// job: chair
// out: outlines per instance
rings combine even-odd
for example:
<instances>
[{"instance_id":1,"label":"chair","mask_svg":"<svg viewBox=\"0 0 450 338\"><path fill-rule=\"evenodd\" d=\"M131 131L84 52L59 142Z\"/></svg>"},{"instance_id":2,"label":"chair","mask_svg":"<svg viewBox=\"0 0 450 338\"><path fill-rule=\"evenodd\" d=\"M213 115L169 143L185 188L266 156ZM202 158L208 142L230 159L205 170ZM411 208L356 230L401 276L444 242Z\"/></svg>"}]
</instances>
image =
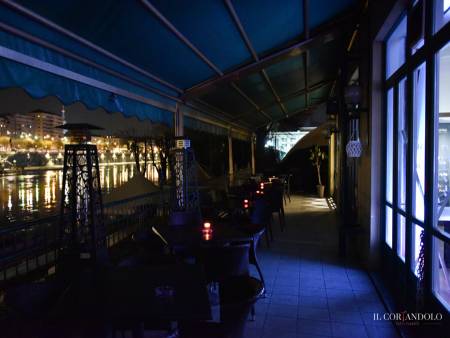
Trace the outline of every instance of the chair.
<instances>
[{"instance_id":1,"label":"chair","mask_svg":"<svg viewBox=\"0 0 450 338\"><path fill-rule=\"evenodd\" d=\"M287 204L286 201L286 197L289 201L290 204L291 200L290 191L290 186L291 182L292 174L284 174L286 175L282 175L281 178L283 185L283 193L284 203Z\"/></svg>"},{"instance_id":2,"label":"chair","mask_svg":"<svg viewBox=\"0 0 450 338\"><path fill-rule=\"evenodd\" d=\"M248 243L236 243L221 247L209 246L201 247L197 255L197 260L204 265L206 278L208 283L220 282L232 276L249 276L249 253L251 244L247 242Z\"/></svg>"},{"instance_id":3,"label":"chair","mask_svg":"<svg viewBox=\"0 0 450 338\"><path fill-rule=\"evenodd\" d=\"M180 322L180 329L181 337L188 338L242 338L245 326L249 313L254 317L254 304L264 292L264 286L262 282L255 278L249 276L249 261L250 243L231 243L230 245L222 247L208 247L202 248L199 259L205 266L206 277L208 281L218 282L219 286L220 302L220 323L203 322L191 323Z\"/></svg>"},{"instance_id":4,"label":"chair","mask_svg":"<svg viewBox=\"0 0 450 338\"><path fill-rule=\"evenodd\" d=\"M250 312L254 317L254 305L264 292L263 284L256 278L245 276L238 276L228 279L220 284L220 323L205 322L189 323L180 322L180 332L182 338L244 338L244 329Z\"/></svg>"},{"instance_id":5,"label":"chair","mask_svg":"<svg viewBox=\"0 0 450 338\"><path fill-rule=\"evenodd\" d=\"M274 212L278 213L279 222L281 231L284 231L285 225L284 205L283 202L283 184L278 180L272 180L272 186L266 190L270 206L271 216Z\"/></svg>"},{"instance_id":6,"label":"chair","mask_svg":"<svg viewBox=\"0 0 450 338\"><path fill-rule=\"evenodd\" d=\"M261 198L257 198L253 201L253 205L252 212L250 218L251 224L260 225L264 226L265 230L267 247L270 247L270 240L273 240L273 234L271 222L270 218L271 216L271 208L269 204L269 200L265 198L259 197Z\"/></svg>"},{"instance_id":7,"label":"chair","mask_svg":"<svg viewBox=\"0 0 450 338\"><path fill-rule=\"evenodd\" d=\"M228 279L224 282L220 284L221 320L224 332L226 337L233 337L237 338L243 337L244 327L250 312L254 321L255 313L254 303L263 295L265 290L264 285L261 281L255 278L247 276L237 276Z\"/></svg>"}]
</instances>

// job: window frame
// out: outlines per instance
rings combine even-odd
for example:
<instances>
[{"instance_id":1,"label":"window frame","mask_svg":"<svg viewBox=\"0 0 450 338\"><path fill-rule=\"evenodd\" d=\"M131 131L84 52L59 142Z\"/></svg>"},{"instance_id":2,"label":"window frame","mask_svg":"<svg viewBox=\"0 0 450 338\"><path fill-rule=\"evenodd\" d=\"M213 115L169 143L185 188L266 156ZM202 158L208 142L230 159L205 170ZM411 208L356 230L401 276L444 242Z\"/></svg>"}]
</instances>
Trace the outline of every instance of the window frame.
<instances>
[{"instance_id":1,"label":"window frame","mask_svg":"<svg viewBox=\"0 0 450 338\"><path fill-rule=\"evenodd\" d=\"M383 129L381 133L383 140L381 157L382 175L380 195L381 199L380 204L382 250L390 257L397 258L396 262L407 267L404 271L417 280L415 272L415 235L416 225L424 230L425 266L423 281L424 288L436 297L441 305L449 312L450 308L434 291L434 274L435 238L440 240L450 245L450 235L442 232L435 226L435 209L437 205L435 192L437 188L437 135L438 131L436 117L437 102L436 65L439 51L448 43L450 34L450 21L445 22L438 31L434 32L435 24L434 20L436 13L435 6L438 1L424 1L425 17L425 30L424 43L414 51L412 46L405 45L405 63L387 78L387 41L392 33L401 22L411 9L405 11L399 16L390 33L386 35L383 46L382 89L383 106L382 123ZM414 152L412 139L414 131L413 117L414 72L425 62L425 186L424 221L419 220L414 216L412 207L413 161ZM399 204L399 191L398 172L395 168L398 161L398 99L399 85L405 78L405 120L408 136L408 142L406 152L406 205L403 211ZM394 89L393 125L393 159L394 167L392 187L393 191L392 203L386 199L387 138L388 90ZM404 262L399 256L399 216L405 217L405 257ZM388 206L392 209L392 248L386 243L386 211ZM450 13L447 9L446 16Z\"/></svg>"}]
</instances>

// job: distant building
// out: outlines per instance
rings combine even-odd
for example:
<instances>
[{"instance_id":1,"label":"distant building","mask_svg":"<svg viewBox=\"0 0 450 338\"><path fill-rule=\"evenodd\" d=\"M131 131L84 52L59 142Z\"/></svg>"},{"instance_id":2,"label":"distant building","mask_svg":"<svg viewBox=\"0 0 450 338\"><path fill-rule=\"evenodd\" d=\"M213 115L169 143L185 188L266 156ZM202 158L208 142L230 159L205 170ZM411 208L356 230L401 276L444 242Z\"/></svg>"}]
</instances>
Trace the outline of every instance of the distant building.
<instances>
[{"instance_id":1,"label":"distant building","mask_svg":"<svg viewBox=\"0 0 450 338\"><path fill-rule=\"evenodd\" d=\"M285 156L294 145L303 137L311 131L315 129L314 127L310 128L304 127L297 131L283 132L270 132L267 137L267 141L266 142L265 147L272 147L279 151L281 159Z\"/></svg>"},{"instance_id":2,"label":"distant building","mask_svg":"<svg viewBox=\"0 0 450 338\"><path fill-rule=\"evenodd\" d=\"M7 136L8 134L8 130L9 122L8 118L4 117L0 117L0 136Z\"/></svg>"},{"instance_id":3,"label":"distant building","mask_svg":"<svg viewBox=\"0 0 450 338\"><path fill-rule=\"evenodd\" d=\"M32 126L33 122L31 117L29 115L23 114L14 114L12 115L8 115L7 117L9 121L9 126L8 126L10 133L11 131L12 136L20 136L21 134L25 134L27 135L32 134Z\"/></svg>"},{"instance_id":4,"label":"distant building","mask_svg":"<svg viewBox=\"0 0 450 338\"><path fill-rule=\"evenodd\" d=\"M17 136L23 135L23 134L41 139L56 137L63 137L63 130L54 127L63 124L63 118L61 115L57 115L41 111L34 111L26 114L16 114L10 115L6 118L9 122L8 129L12 135Z\"/></svg>"},{"instance_id":5,"label":"distant building","mask_svg":"<svg viewBox=\"0 0 450 338\"><path fill-rule=\"evenodd\" d=\"M33 111L28 114L32 119L32 126L33 132L31 133L41 139L55 137L63 137L63 130L55 127L63 124L63 116L40 111Z\"/></svg>"}]
</instances>

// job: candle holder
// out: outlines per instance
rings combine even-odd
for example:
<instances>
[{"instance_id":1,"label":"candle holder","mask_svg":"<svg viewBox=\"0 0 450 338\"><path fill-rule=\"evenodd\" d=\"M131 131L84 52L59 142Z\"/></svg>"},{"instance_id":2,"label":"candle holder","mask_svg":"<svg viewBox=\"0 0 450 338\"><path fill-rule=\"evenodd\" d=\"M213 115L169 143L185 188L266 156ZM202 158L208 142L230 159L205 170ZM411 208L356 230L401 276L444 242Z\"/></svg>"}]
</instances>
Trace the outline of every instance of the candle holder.
<instances>
[{"instance_id":1,"label":"candle holder","mask_svg":"<svg viewBox=\"0 0 450 338\"><path fill-rule=\"evenodd\" d=\"M205 222L203 223L202 234L203 238L205 241L209 241L212 237L212 232L213 232L211 223L209 222Z\"/></svg>"}]
</instances>

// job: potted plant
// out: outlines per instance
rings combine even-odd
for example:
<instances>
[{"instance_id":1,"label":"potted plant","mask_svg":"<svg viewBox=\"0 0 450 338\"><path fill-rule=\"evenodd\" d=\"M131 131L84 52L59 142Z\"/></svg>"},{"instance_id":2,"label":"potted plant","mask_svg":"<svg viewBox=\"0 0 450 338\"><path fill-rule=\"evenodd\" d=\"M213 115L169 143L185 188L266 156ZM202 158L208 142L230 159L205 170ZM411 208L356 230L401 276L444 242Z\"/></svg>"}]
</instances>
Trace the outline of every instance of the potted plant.
<instances>
[{"instance_id":1,"label":"potted plant","mask_svg":"<svg viewBox=\"0 0 450 338\"><path fill-rule=\"evenodd\" d=\"M316 185L318 197L322 198L324 197L324 185L322 185L320 170L321 163L324 159L325 161L326 156L325 152L322 151L318 145L317 145L312 149L310 151L310 159L312 163L312 165L316 168L317 172L318 181L318 185Z\"/></svg>"}]
</instances>

